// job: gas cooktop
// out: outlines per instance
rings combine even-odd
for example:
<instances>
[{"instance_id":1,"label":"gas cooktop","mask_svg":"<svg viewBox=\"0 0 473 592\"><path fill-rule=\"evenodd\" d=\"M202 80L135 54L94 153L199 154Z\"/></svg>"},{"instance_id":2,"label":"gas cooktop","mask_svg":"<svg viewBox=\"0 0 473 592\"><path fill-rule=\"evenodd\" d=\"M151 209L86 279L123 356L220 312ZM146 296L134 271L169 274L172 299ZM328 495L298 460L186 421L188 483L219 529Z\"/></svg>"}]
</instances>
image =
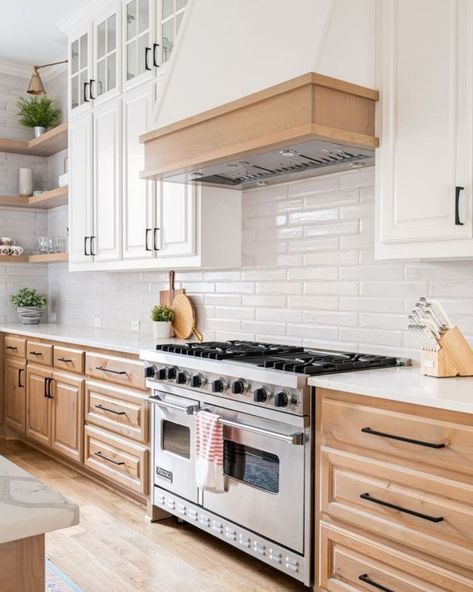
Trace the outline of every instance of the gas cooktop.
<instances>
[{"instance_id":1,"label":"gas cooktop","mask_svg":"<svg viewBox=\"0 0 473 592\"><path fill-rule=\"evenodd\" d=\"M270 368L295 373L311 375L327 373L334 373L392 366L396 366L398 362L397 357L345 352L312 350L297 346L234 340L225 342L212 342L157 345L156 350L180 355L217 360L230 360L245 364L251 364L263 368Z\"/></svg>"}]
</instances>

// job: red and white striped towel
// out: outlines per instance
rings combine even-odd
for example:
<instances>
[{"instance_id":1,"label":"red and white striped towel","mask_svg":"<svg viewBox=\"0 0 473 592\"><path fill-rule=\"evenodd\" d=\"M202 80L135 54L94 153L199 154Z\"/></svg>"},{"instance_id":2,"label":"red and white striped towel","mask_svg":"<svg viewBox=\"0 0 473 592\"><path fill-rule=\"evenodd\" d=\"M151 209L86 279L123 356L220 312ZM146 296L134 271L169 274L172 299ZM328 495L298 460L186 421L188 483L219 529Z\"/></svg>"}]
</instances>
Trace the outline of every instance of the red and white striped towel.
<instances>
[{"instance_id":1,"label":"red and white striped towel","mask_svg":"<svg viewBox=\"0 0 473 592\"><path fill-rule=\"evenodd\" d=\"M223 457L223 426L218 415L204 410L197 413L196 420L196 472L195 477L196 483L199 488L220 492L224 492Z\"/></svg>"}]
</instances>

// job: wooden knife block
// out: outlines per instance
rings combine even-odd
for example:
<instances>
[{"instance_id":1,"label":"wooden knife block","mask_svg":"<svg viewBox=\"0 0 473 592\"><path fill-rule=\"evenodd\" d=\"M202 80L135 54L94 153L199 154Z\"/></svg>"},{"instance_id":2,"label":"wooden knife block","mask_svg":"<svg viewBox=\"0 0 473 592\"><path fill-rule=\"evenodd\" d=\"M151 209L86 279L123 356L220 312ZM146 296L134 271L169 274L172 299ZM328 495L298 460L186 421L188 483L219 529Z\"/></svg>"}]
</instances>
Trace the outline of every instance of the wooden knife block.
<instances>
[{"instance_id":1,"label":"wooden knife block","mask_svg":"<svg viewBox=\"0 0 473 592\"><path fill-rule=\"evenodd\" d=\"M473 350L458 327L455 326L444 333L439 341L441 348L439 351L432 351L422 350L421 363L422 372L427 376L440 377L473 376Z\"/></svg>"}]
</instances>

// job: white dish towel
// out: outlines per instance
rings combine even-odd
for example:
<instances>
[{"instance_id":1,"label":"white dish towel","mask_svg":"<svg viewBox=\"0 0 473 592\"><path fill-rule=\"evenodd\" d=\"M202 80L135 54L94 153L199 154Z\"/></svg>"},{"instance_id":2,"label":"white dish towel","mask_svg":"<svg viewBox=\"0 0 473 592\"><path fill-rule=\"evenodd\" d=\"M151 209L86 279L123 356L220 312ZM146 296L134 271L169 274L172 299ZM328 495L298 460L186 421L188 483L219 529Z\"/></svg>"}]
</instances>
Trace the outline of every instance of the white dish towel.
<instances>
[{"instance_id":1,"label":"white dish towel","mask_svg":"<svg viewBox=\"0 0 473 592\"><path fill-rule=\"evenodd\" d=\"M224 492L223 453L223 426L220 420L220 416L208 411L202 410L197 413L196 420L196 438L195 443L196 451L196 472L195 476L196 484L200 489L205 489L217 492Z\"/></svg>"}]
</instances>

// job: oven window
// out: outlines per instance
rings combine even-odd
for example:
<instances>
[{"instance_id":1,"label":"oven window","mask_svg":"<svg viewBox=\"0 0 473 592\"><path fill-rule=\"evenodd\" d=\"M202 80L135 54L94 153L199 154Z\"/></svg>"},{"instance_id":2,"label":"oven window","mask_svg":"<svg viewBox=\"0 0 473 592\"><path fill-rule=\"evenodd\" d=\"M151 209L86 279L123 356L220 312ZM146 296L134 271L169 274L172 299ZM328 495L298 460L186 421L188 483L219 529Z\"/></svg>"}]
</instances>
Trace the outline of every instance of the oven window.
<instances>
[{"instance_id":1,"label":"oven window","mask_svg":"<svg viewBox=\"0 0 473 592\"><path fill-rule=\"evenodd\" d=\"M166 420L162 421L162 449L187 459L190 459L190 429L186 426Z\"/></svg>"},{"instance_id":2,"label":"oven window","mask_svg":"<svg viewBox=\"0 0 473 592\"><path fill-rule=\"evenodd\" d=\"M229 476L246 483L272 493L279 493L279 483L280 463L279 459L276 455L240 444L229 440L224 440L224 473Z\"/></svg>"}]
</instances>

